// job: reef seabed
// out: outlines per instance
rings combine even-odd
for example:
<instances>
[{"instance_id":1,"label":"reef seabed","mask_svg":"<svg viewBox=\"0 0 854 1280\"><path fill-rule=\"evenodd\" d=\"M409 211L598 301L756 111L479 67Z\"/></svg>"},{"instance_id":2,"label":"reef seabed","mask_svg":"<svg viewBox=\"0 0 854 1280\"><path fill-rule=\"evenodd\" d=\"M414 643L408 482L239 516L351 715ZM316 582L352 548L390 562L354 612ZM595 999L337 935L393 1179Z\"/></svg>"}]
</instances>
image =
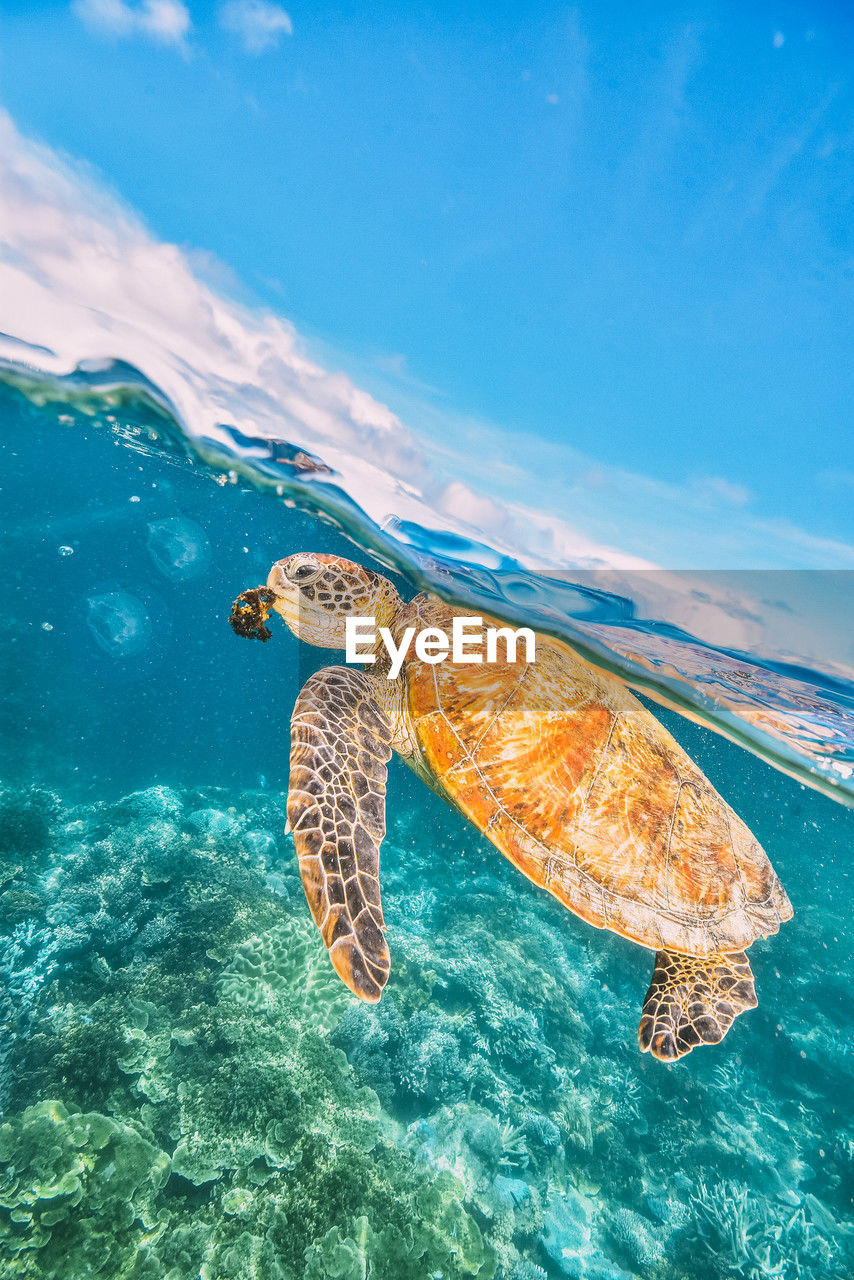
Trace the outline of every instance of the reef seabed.
<instances>
[{"instance_id":1,"label":"reef seabed","mask_svg":"<svg viewBox=\"0 0 854 1280\"><path fill-rule=\"evenodd\" d=\"M393 975L379 1006L364 1006L338 981L307 911L284 823L284 800L263 793L152 788L110 804L74 805L38 788L0 792L0 910L2 914L0 1082L0 1272L36 1280L101 1275L112 1280L426 1280L431 1277L709 1280L727 1277L841 1280L854 1273L851 1137L831 1100L850 1088L851 1046L813 1002L811 1022L793 1015L784 1033L753 1035L748 1067L741 1027L699 1066L668 1068L638 1055L635 1036L648 956L613 936L595 934L510 873L476 835L448 824L427 842L416 812L393 818L383 854L384 903ZM780 986L804 970L799 954L779 952Z\"/></svg>"}]
</instances>

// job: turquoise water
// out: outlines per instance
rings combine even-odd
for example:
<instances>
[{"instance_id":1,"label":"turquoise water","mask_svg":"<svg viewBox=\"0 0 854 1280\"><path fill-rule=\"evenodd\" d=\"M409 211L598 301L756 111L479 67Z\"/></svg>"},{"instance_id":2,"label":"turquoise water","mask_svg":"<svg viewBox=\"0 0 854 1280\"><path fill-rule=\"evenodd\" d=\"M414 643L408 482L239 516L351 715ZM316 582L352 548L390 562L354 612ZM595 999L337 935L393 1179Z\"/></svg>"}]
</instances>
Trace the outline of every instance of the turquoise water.
<instances>
[{"instance_id":1,"label":"turquoise water","mask_svg":"<svg viewBox=\"0 0 854 1280\"><path fill-rule=\"evenodd\" d=\"M160 394L126 366L57 379L9 365L0 393L4 690L0 806L0 1028L0 1270L3 1275L231 1280L406 1280L440 1276L596 1278L847 1277L854 1273L850 875L852 688L840 662L789 653L768 612L764 643L749 651L722 634L691 632L666 606L686 590L677 574L654 615L647 577L537 574L489 545L404 520L378 526L358 508L353 480L287 441L256 441L220 425L209 441L188 432ZM760 1002L720 1043L668 1067L637 1052L636 1029L652 957L625 940L589 928L521 877L466 823L393 760L381 874L393 974L379 1006L361 1006L337 980L310 920L284 821L290 711L303 680L330 656L301 646L279 625L269 646L238 642L226 622L233 597L264 579L271 561L298 549L340 553L392 572L403 595L427 586L558 633L631 680L767 849L796 909L792 921L750 951ZM751 601L812 598L816 633L831 636L850 588L845 575L704 583L711 603L749 589Z\"/></svg>"}]
</instances>

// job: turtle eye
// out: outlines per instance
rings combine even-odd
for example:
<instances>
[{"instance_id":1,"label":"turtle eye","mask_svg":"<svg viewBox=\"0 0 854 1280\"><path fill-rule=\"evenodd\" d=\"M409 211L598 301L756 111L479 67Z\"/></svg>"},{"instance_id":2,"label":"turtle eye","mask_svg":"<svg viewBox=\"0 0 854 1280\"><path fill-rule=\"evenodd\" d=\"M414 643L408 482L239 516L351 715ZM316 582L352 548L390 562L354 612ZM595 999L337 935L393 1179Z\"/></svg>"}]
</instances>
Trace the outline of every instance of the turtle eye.
<instances>
[{"instance_id":1,"label":"turtle eye","mask_svg":"<svg viewBox=\"0 0 854 1280\"><path fill-rule=\"evenodd\" d=\"M322 573L322 567L315 559L306 558L297 561L287 567L286 576L292 581L301 585L305 585L315 580Z\"/></svg>"}]
</instances>

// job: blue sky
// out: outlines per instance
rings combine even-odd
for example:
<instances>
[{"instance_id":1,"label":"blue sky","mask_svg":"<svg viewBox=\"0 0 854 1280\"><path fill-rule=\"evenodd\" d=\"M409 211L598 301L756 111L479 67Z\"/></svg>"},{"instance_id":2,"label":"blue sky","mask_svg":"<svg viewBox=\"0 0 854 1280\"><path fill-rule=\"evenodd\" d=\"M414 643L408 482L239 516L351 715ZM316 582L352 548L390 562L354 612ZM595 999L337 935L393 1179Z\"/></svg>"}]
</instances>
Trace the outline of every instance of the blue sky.
<instances>
[{"instance_id":1,"label":"blue sky","mask_svg":"<svg viewBox=\"0 0 854 1280\"><path fill-rule=\"evenodd\" d=\"M760 519L790 518L819 537L854 538L852 246L854 20L841 4L546 5L272 4L249 0L218 6L175 0L81 0L75 5L6 2L0 21L0 102L25 132L90 163L143 216L157 237L214 254L199 270L234 272L226 287L243 287L290 319L394 407L440 406L572 448L607 464L714 495L716 512L751 510Z\"/></svg>"}]
</instances>

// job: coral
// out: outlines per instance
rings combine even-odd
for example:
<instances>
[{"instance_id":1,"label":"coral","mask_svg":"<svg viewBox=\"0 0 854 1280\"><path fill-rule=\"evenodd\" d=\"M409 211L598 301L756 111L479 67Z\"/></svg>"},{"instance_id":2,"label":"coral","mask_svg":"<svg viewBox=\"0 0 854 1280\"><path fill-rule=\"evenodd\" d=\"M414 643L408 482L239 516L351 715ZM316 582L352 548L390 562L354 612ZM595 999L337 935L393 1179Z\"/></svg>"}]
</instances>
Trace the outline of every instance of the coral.
<instances>
[{"instance_id":1,"label":"coral","mask_svg":"<svg viewBox=\"0 0 854 1280\"><path fill-rule=\"evenodd\" d=\"M471 1150L489 1166L497 1167L501 1162L504 1149L504 1137L501 1126L486 1110L478 1109L470 1112L463 1125L463 1135Z\"/></svg>"},{"instance_id":2,"label":"coral","mask_svg":"<svg viewBox=\"0 0 854 1280\"><path fill-rule=\"evenodd\" d=\"M515 1267L512 1274L511 1280L548 1280L547 1274L541 1267L534 1263L529 1261L521 1261Z\"/></svg>"},{"instance_id":3,"label":"coral","mask_svg":"<svg viewBox=\"0 0 854 1280\"><path fill-rule=\"evenodd\" d=\"M463 1276L477 1276L484 1280L491 1280L495 1270L495 1261L493 1252L484 1240L475 1219L466 1212L462 1200L464 1189L461 1183L449 1173L443 1172L420 1188L416 1196L416 1207L421 1217L419 1232L427 1244L425 1257L438 1257L447 1250L454 1273Z\"/></svg>"},{"instance_id":4,"label":"coral","mask_svg":"<svg viewBox=\"0 0 854 1280\"><path fill-rule=\"evenodd\" d=\"M635 1067L619 1063L608 1072L605 1083L612 1089L611 1104L611 1113L621 1122L643 1128L646 1123L646 1108L643 1089Z\"/></svg>"},{"instance_id":5,"label":"coral","mask_svg":"<svg viewBox=\"0 0 854 1280\"><path fill-rule=\"evenodd\" d=\"M344 1239L353 1239L354 1224L362 1212L389 1229L372 1237L366 1253L368 1274L386 1280L420 1280L424 1274L450 1268L449 1274L489 1277L494 1269L491 1250L462 1202L463 1187L446 1173L418 1172L414 1160L387 1141L376 1095L356 1085L343 1053L332 1048L321 1034L284 1017L282 1008L256 1010L237 1001L190 1007L176 1023L152 1002L133 997L127 1005L123 1052L115 1066L126 1075L143 1104L139 1109L171 1156L170 1199L162 1201L161 1236L148 1246L152 1266L167 1266L179 1245L181 1277L199 1272L211 1279L251 1274L302 1277L304 1252L338 1223ZM195 1187L197 1232L168 1216L184 1194L181 1187ZM220 1196L216 1185L233 1175L235 1179Z\"/></svg>"},{"instance_id":6,"label":"coral","mask_svg":"<svg viewBox=\"0 0 854 1280\"><path fill-rule=\"evenodd\" d=\"M133 1078L135 1089L147 1099L146 1116L177 1142L173 1157L173 1170L197 1186L217 1180L225 1170L247 1169L257 1181L273 1168L293 1169L319 1142L350 1143L367 1152L376 1144L380 1130L376 1095L352 1086L345 1058L303 1027L297 1017L283 1018L281 1009L260 1011L233 1001L187 1010L179 1023L167 1021L152 1006L134 1003L132 1024L126 1028L128 1052L118 1065ZM242 1052L226 1078L218 1068L223 1054L231 1054L239 1044Z\"/></svg>"},{"instance_id":7,"label":"coral","mask_svg":"<svg viewBox=\"0 0 854 1280\"><path fill-rule=\"evenodd\" d=\"M591 1216L589 1207L572 1188L561 1194L552 1196L547 1206L543 1231L540 1238L540 1242L546 1254L566 1275L573 1274L567 1268L570 1259L586 1252L590 1246L591 1234Z\"/></svg>"},{"instance_id":8,"label":"coral","mask_svg":"<svg viewBox=\"0 0 854 1280\"><path fill-rule=\"evenodd\" d=\"M161 821L177 822L182 818L184 811L184 801L179 793L173 789L162 785L155 785L140 791L131 793L121 799L115 807L115 818L121 822L129 819L149 827L154 823Z\"/></svg>"},{"instance_id":9,"label":"coral","mask_svg":"<svg viewBox=\"0 0 854 1280\"><path fill-rule=\"evenodd\" d=\"M0 1252L6 1256L9 1275L65 1278L102 1270L106 1256L111 1258L111 1275L129 1274L135 1251L156 1236L159 1223L154 1201L169 1175L170 1159L134 1128L103 1115L69 1110L59 1101L45 1101L32 1106L0 1128L0 1161L4 1170L0 1195Z\"/></svg>"},{"instance_id":10,"label":"coral","mask_svg":"<svg viewBox=\"0 0 854 1280\"><path fill-rule=\"evenodd\" d=\"M771 1275L790 1280L813 1274L842 1279L849 1276L854 1257L854 1225L834 1219L815 1197L809 1196L793 1212L791 1206L781 1212L781 1207L754 1195L747 1186L725 1181L710 1186L701 1183L691 1202L697 1213L697 1237L714 1256L723 1258L732 1271L748 1280L763 1280Z\"/></svg>"},{"instance_id":11,"label":"coral","mask_svg":"<svg viewBox=\"0 0 854 1280\"><path fill-rule=\"evenodd\" d=\"M518 1251L527 1247L543 1225L540 1195L532 1182L511 1172L512 1167L504 1162L506 1140L515 1141L522 1130L499 1122L483 1108L471 1102L457 1102L434 1113L431 1124L422 1119L410 1125L405 1141L419 1162L432 1169L452 1169L463 1185L466 1200L488 1226L490 1240L498 1252L502 1275L507 1275L518 1256Z\"/></svg>"},{"instance_id":12,"label":"coral","mask_svg":"<svg viewBox=\"0 0 854 1280\"><path fill-rule=\"evenodd\" d=\"M569 1084L560 1101L560 1115L568 1144L581 1151L588 1152L593 1148L593 1126L591 1098L573 1085Z\"/></svg>"},{"instance_id":13,"label":"coral","mask_svg":"<svg viewBox=\"0 0 854 1280\"><path fill-rule=\"evenodd\" d=\"M36 1020L31 1034L18 1047L17 1072L19 1094L25 1090L32 1096L48 1097L57 1096L101 1110L108 1109L110 1093L115 1084L117 1061L127 1049L121 1026L127 1012L122 1002L113 997L103 997L85 1010L54 1007L43 1017Z\"/></svg>"},{"instance_id":14,"label":"coral","mask_svg":"<svg viewBox=\"0 0 854 1280\"><path fill-rule=\"evenodd\" d=\"M198 1268L198 1280L232 1280L236 1277L251 1277L255 1280L288 1280L294 1273L284 1270L279 1262L275 1248L268 1239L245 1230L234 1239L219 1240L215 1229L209 1229L208 1238L203 1251L204 1260Z\"/></svg>"},{"instance_id":15,"label":"coral","mask_svg":"<svg viewBox=\"0 0 854 1280\"><path fill-rule=\"evenodd\" d=\"M366 1280L368 1265L365 1249L371 1228L363 1215L355 1224L358 1238L342 1237L338 1228L333 1226L323 1237L313 1243L306 1252L305 1280Z\"/></svg>"},{"instance_id":16,"label":"coral","mask_svg":"<svg viewBox=\"0 0 854 1280\"><path fill-rule=\"evenodd\" d=\"M300 1025L327 1033L337 1025L345 1011L358 1003L334 971L319 933L306 914L292 916L262 935L248 939L240 944L231 962L220 976L218 987L221 1000L233 1000L256 1010L273 1006L285 996L291 1010L297 1013Z\"/></svg>"},{"instance_id":17,"label":"coral","mask_svg":"<svg viewBox=\"0 0 854 1280\"><path fill-rule=\"evenodd\" d=\"M601 1251L594 1234L594 1216L592 1203L571 1187L552 1196L547 1207L544 1228L539 1238L542 1249L558 1270L559 1274L571 1280L632 1280L631 1276Z\"/></svg>"},{"instance_id":18,"label":"coral","mask_svg":"<svg viewBox=\"0 0 854 1280\"><path fill-rule=\"evenodd\" d=\"M431 1225L425 1230L424 1222L403 1228L387 1225L377 1231L364 1215L355 1220L354 1237L342 1236L339 1228L333 1227L306 1250L305 1280L418 1280L437 1266L450 1267L448 1274L460 1277L478 1277L489 1280L495 1271L479 1230L472 1219L459 1216L461 1206L456 1198L454 1180L445 1174L420 1196L418 1207ZM453 1239L450 1249L445 1241Z\"/></svg>"},{"instance_id":19,"label":"coral","mask_svg":"<svg viewBox=\"0 0 854 1280\"><path fill-rule=\"evenodd\" d=\"M500 1165L523 1168L529 1164L529 1158L524 1129L520 1126L505 1121L500 1127L500 1140L501 1146Z\"/></svg>"},{"instance_id":20,"label":"coral","mask_svg":"<svg viewBox=\"0 0 854 1280\"><path fill-rule=\"evenodd\" d=\"M629 1264L646 1270L663 1257L664 1249L661 1241L656 1235L653 1224L633 1210L624 1205L617 1208L610 1216L608 1222L609 1233L619 1252Z\"/></svg>"},{"instance_id":21,"label":"coral","mask_svg":"<svg viewBox=\"0 0 854 1280\"><path fill-rule=\"evenodd\" d=\"M509 1178L502 1175L496 1175L492 1185L498 1204L503 1208L516 1208L531 1196L531 1189L528 1183L518 1178Z\"/></svg>"},{"instance_id":22,"label":"coral","mask_svg":"<svg viewBox=\"0 0 854 1280\"><path fill-rule=\"evenodd\" d=\"M492 987L487 993L490 1004L490 1029L503 1057L515 1066L528 1069L549 1065L555 1061L555 1054L544 1038L542 1027L533 1011L507 1000L505 993Z\"/></svg>"},{"instance_id":23,"label":"coral","mask_svg":"<svg viewBox=\"0 0 854 1280\"><path fill-rule=\"evenodd\" d=\"M243 1217L250 1211L254 1202L255 1193L251 1190L236 1186L228 1190L222 1197L221 1206L224 1213L232 1216Z\"/></svg>"},{"instance_id":24,"label":"coral","mask_svg":"<svg viewBox=\"0 0 854 1280\"><path fill-rule=\"evenodd\" d=\"M151 788L108 806L72 810L40 873L48 894L44 923L20 925L2 957L24 1032L12 1045L18 1099L26 1105L33 1095L73 1098L63 1109L82 1133L79 1104L97 1098L118 1170L124 1155L148 1151L157 1178L135 1190L120 1176L114 1182L145 1219L118 1225L103 1208L98 1263L120 1278L133 1252L139 1277L302 1280L308 1256L323 1255L333 1228L343 1241L359 1239L361 1217L373 1224L364 1249L366 1273L384 1280L421 1280L426 1273L490 1277L495 1267L493 1251L466 1207L463 1184L398 1148L375 1093L359 1085L345 1056L327 1038L344 1010L356 1003L334 973L308 914L294 915L286 898L301 892L293 871L285 867L268 888L268 861L277 845L263 824L281 819L273 799L254 795L244 814L218 796ZM35 1276L49 1264L51 1241L71 1229L57 1216L47 1242L41 1206L25 1220L12 1202L6 1224L19 1261L38 1254ZM98 1201L100 1162L84 1152L87 1174L73 1220L88 1232L88 1204ZM32 1122L27 1109L10 1121L14 1135ZM13 863L5 883L17 884L22 870ZM156 1187L165 1161L169 1183ZM4 1152L14 1144L6 1127Z\"/></svg>"},{"instance_id":25,"label":"coral","mask_svg":"<svg viewBox=\"0 0 854 1280\"><path fill-rule=\"evenodd\" d=\"M683 1227L691 1218L691 1212L688 1206L683 1201L663 1196L648 1195L645 1201L650 1212L659 1222L673 1230Z\"/></svg>"},{"instance_id":26,"label":"coral","mask_svg":"<svg viewBox=\"0 0 854 1280\"><path fill-rule=\"evenodd\" d=\"M184 826L198 838L202 844L220 850L226 845L238 842L242 835L242 825L234 814L211 807L193 811L184 818Z\"/></svg>"},{"instance_id":27,"label":"coral","mask_svg":"<svg viewBox=\"0 0 854 1280\"><path fill-rule=\"evenodd\" d=\"M397 1061L397 1074L405 1090L415 1097L441 1103L464 1097L467 1093L466 1078L466 1067L461 1057L459 1042L442 1016L423 1010L413 1015L407 1029L408 1033Z\"/></svg>"},{"instance_id":28,"label":"coral","mask_svg":"<svg viewBox=\"0 0 854 1280\"><path fill-rule=\"evenodd\" d=\"M548 1151L552 1151L559 1147L561 1142L561 1132L559 1126L549 1117L535 1112L527 1114L524 1121L524 1131L530 1143L537 1145Z\"/></svg>"},{"instance_id":29,"label":"coral","mask_svg":"<svg viewBox=\"0 0 854 1280\"><path fill-rule=\"evenodd\" d=\"M349 1009L332 1036L333 1042L343 1049L364 1080L374 1088L386 1106L419 1104L438 1105L466 1098L470 1090L470 1078L475 1063L464 1061L455 1026L439 1012L419 1010L406 1020L401 1014L392 996L386 996L376 1009L362 1005Z\"/></svg>"},{"instance_id":30,"label":"coral","mask_svg":"<svg viewBox=\"0 0 854 1280\"><path fill-rule=\"evenodd\" d=\"M8 924L14 924L32 917L41 915L44 909L44 901L41 896L26 889L11 888L0 894L0 920L4 920Z\"/></svg>"}]
</instances>

